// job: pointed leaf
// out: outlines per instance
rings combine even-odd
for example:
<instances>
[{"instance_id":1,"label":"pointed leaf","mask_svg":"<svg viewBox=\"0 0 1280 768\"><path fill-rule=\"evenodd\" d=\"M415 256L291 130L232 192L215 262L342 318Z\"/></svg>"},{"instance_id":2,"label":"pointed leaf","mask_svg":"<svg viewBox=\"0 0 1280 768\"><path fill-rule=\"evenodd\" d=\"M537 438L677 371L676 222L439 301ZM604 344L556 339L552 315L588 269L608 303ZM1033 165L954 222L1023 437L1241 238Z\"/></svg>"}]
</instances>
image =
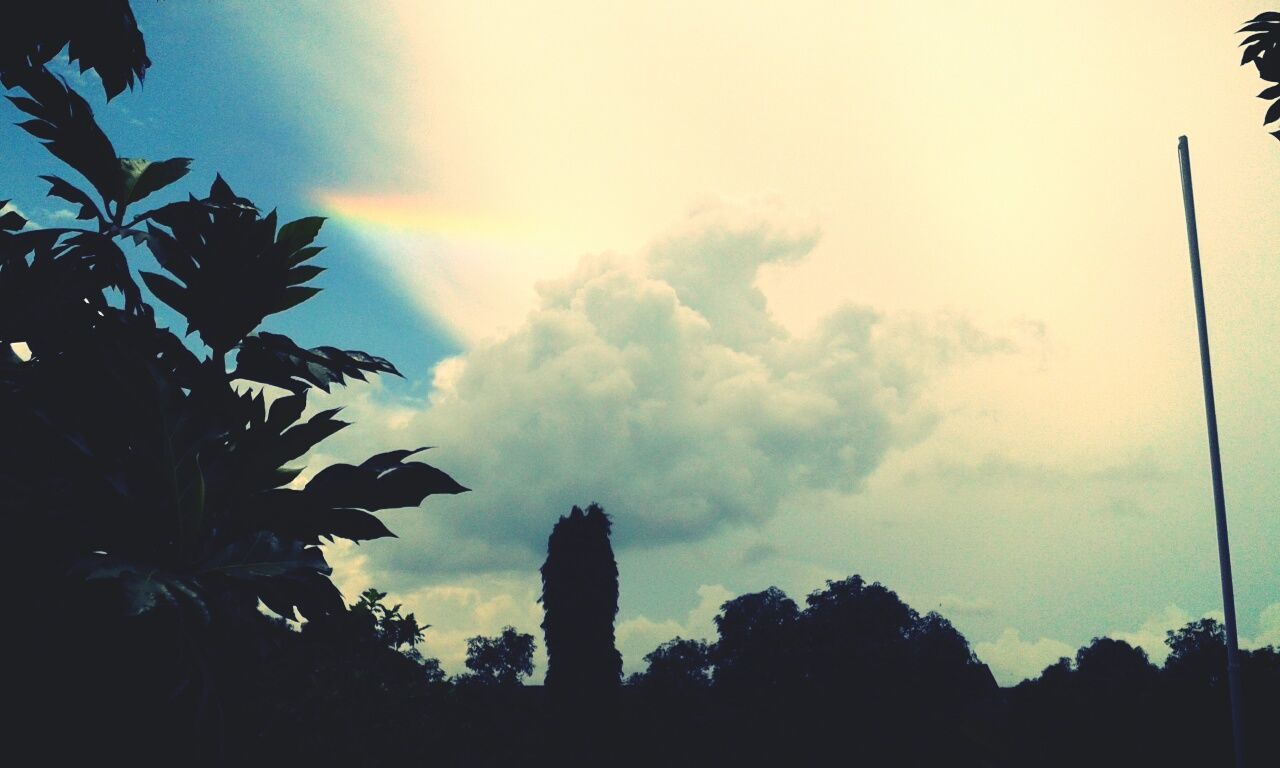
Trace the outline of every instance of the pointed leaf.
<instances>
[{"instance_id":1,"label":"pointed leaf","mask_svg":"<svg viewBox=\"0 0 1280 768\"><path fill-rule=\"evenodd\" d=\"M289 285L294 286L309 281L325 271L325 268L316 266L300 266L289 270L286 276Z\"/></svg>"},{"instance_id":2,"label":"pointed leaf","mask_svg":"<svg viewBox=\"0 0 1280 768\"><path fill-rule=\"evenodd\" d=\"M35 137L42 140L53 141L57 134L55 127L43 120L33 119L17 123L16 125Z\"/></svg>"},{"instance_id":3,"label":"pointed leaf","mask_svg":"<svg viewBox=\"0 0 1280 768\"><path fill-rule=\"evenodd\" d=\"M295 394L278 398L272 403L266 423L281 432L299 419L306 406L306 398L305 393Z\"/></svg>"},{"instance_id":4,"label":"pointed leaf","mask_svg":"<svg viewBox=\"0 0 1280 768\"><path fill-rule=\"evenodd\" d=\"M1264 118L1264 125L1271 123L1280 118L1280 101L1277 101L1269 107Z\"/></svg>"},{"instance_id":5,"label":"pointed leaf","mask_svg":"<svg viewBox=\"0 0 1280 768\"><path fill-rule=\"evenodd\" d=\"M141 271L139 273L145 285L159 300L185 316L186 308L185 296L186 290L172 280L162 275L156 273Z\"/></svg>"},{"instance_id":6,"label":"pointed leaf","mask_svg":"<svg viewBox=\"0 0 1280 768\"><path fill-rule=\"evenodd\" d=\"M276 239L277 244L281 246L286 253L292 253L308 245L314 240L325 220L325 217L306 217L288 223L281 227Z\"/></svg>"},{"instance_id":7,"label":"pointed leaf","mask_svg":"<svg viewBox=\"0 0 1280 768\"><path fill-rule=\"evenodd\" d=\"M318 294L322 289L318 287L288 286L283 292L280 298L269 310L269 314L285 311L306 301Z\"/></svg>"},{"instance_id":8,"label":"pointed leaf","mask_svg":"<svg viewBox=\"0 0 1280 768\"><path fill-rule=\"evenodd\" d=\"M194 279L197 268L195 262L178 241L166 232L155 227L148 222L145 240L149 249L160 266L164 269L188 284Z\"/></svg>"},{"instance_id":9,"label":"pointed leaf","mask_svg":"<svg viewBox=\"0 0 1280 768\"><path fill-rule=\"evenodd\" d=\"M155 162L142 159L119 158L119 162L123 179L122 184L126 203L136 202L180 179L188 173L192 158L176 158Z\"/></svg>"},{"instance_id":10,"label":"pointed leaf","mask_svg":"<svg viewBox=\"0 0 1280 768\"><path fill-rule=\"evenodd\" d=\"M24 228L29 221L15 210L9 210L0 214L0 230L13 231L18 231Z\"/></svg>"},{"instance_id":11,"label":"pointed leaf","mask_svg":"<svg viewBox=\"0 0 1280 768\"><path fill-rule=\"evenodd\" d=\"M84 191L57 176L45 175L39 177L50 184L50 189L47 195L53 197L58 197L80 207L76 219L81 220L91 220L104 218L92 198Z\"/></svg>"}]
</instances>

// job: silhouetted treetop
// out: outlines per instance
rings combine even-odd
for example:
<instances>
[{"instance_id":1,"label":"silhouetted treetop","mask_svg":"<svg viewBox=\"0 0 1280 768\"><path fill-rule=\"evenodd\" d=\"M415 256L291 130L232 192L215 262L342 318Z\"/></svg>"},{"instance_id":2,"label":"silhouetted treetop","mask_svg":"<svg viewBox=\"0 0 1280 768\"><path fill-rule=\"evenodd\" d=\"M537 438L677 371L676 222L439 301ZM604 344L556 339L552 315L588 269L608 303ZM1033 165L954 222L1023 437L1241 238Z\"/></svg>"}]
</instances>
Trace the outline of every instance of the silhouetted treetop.
<instances>
[{"instance_id":1,"label":"silhouetted treetop","mask_svg":"<svg viewBox=\"0 0 1280 768\"><path fill-rule=\"evenodd\" d=\"M1088 646L1080 648L1076 655L1075 670L1083 680L1105 684L1111 687L1143 685L1154 679L1156 668L1149 660L1145 651L1124 641L1106 637L1095 637Z\"/></svg>"},{"instance_id":2,"label":"silhouetted treetop","mask_svg":"<svg viewBox=\"0 0 1280 768\"><path fill-rule=\"evenodd\" d=\"M798 606L781 590L772 586L761 592L746 594L724 603L714 620L720 637L713 647L714 681L717 686L766 687L794 681L798 649L795 627L799 614Z\"/></svg>"},{"instance_id":3,"label":"silhouetted treetop","mask_svg":"<svg viewBox=\"0 0 1280 768\"><path fill-rule=\"evenodd\" d=\"M711 668L712 662L711 649L704 640L685 639L678 636L662 644L643 657L648 666L645 672L631 676L631 684L676 691L708 687L711 683Z\"/></svg>"},{"instance_id":4,"label":"silhouetted treetop","mask_svg":"<svg viewBox=\"0 0 1280 768\"><path fill-rule=\"evenodd\" d=\"M547 558L541 569L543 588L540 600L544 608L543 628L548 657L547 686L569 692L607 689L620 685L623 661L615 645L614 622L618 609L618 571L610 543L611 522L601 506L592 502L585 512L576 506L556 523L549 537Z\"/></svg>"},{"instance_id":5,"label":"silhouetted treetop","mask_svg":"<svg viewBox=\"0 0 1280 768\"><path fill-rule=\"evenodd\" d=\"M520 633L513 627L507 625L498 637L475 636L467 640L467 652L465 664L472 674L460 679L464 682L491 685L511 686L520 684L521 679L533 674L533 658L535 643L532 635Z\"/></svg>"}]
</instances>

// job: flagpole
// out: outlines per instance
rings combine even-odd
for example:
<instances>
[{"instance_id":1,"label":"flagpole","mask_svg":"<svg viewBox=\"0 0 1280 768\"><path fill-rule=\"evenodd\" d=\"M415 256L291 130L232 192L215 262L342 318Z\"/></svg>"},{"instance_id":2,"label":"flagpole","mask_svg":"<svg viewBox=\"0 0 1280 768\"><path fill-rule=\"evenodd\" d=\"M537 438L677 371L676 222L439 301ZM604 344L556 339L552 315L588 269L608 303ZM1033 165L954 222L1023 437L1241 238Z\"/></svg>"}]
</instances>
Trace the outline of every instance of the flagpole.
<instances>
[{"instance_id":1,"label":"flagpole","mask_svg":"<svg viewBox=\"0 0 1280 768\"><path fill-rule=\"evenodd\" d=\"M1197 320L1217 530L1217 537L1227 641L1227 667L1235 767L1244 768L1243 706L1236 622L1227 525L1208 337L1201 273L1198 239L1187 137L1182 135L1177 142Z\"/></svg>"}]
</instances>

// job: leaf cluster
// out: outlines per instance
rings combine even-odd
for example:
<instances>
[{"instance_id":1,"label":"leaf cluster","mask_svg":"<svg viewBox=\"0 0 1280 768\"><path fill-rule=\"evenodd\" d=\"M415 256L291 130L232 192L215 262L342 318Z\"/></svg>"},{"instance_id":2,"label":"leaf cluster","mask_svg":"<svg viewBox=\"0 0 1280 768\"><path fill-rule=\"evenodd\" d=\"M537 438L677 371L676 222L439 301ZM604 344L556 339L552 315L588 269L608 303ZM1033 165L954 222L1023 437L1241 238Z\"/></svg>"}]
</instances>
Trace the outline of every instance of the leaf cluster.
<instances>
[{"instance_id":1,"label":"leaf cluster","mask_svg":"<svg viewBox=\"0 0 1280 768\"><path fill-rule=\"evenodd\" d=\"M1280 52L1280 12L1271 11L1259 14L1241 27L1237 34L1250 33L1239 44L1244 50L1241 61L1241 66L1253 62L1262 80L1273 83L1258 94L1258 98L1272 101L1264 116L1264 125L1273 123L1280 119ZM1270 133L1280 140L1280 129Z\"/></svg>"},{"instance_id":2,"label":"leaf cluster","mask_svg":"<svg viewBox=\"0 0 1280 768\"><path fill-rule=\"evenodd\" d=\"M384 452L358 464L333 464L303 483L301 461L317 444L347 426L336 409L308 412L307 394L371 374L399 373L389 361L368 353L325 346L308 348L260 327L265 319L313 298L321 217L279 223L217 176L206 194L138 212L137 205L188 175L190 158L152 160L119 156L82 96L43 66L70 40L70 57L99 72L109 97L142 76L149 62L126 2L79 3L61 28L43 16L21 34L0 24L0 80L16 91L7 98L26 118L17 124L88 185L48 174L49 194L73 204L80 227L34 228L15 210L0 214L0 493L0 512L14 522L22 569L38 583L54 585L53 615L85 611L119 625L157 614L181 617L178 625L196 645L241 629L252 632L259 604L283 617L312 619L347 611L319 545L338 537L358 541L393 536L375 512L419 505L427 496L467 491L444 472L412 458L424 448ZM424 627L375 601L367 605L388 643L415 645ZM177 311L207 352L157 324L151 296ZM93 36L81 25L108 17L115 25Z\"/></svg>"}]
</instances>

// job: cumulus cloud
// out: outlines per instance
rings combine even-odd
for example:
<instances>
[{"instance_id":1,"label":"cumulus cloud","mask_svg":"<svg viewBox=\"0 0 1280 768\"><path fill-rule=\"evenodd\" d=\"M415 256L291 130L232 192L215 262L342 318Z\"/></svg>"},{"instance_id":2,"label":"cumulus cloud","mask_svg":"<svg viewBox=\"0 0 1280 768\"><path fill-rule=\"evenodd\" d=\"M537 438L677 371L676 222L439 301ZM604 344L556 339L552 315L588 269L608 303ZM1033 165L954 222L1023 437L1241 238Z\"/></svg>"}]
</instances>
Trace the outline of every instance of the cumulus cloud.
<instances>
[{"instance_id":1,"label":"cumulus cloud","mask_svg":"<svg viewBox=\"0 0 1280 768\"><path fill-rule=\"evenodd\" d=\"M1059 640L1042 637L1034 641L1024 641L1016 629L1006 628L995 641L974 643L973 649L980 659L989 665L1000 685L1013 685L1025 679L1038 677L1045 667L1064 656L1074 660L1077 648ZM1163 666L1170 651L1165 642L1169 631L1175 631L1200 618L1210 618L1223 622L1223 613L1215 610L1195 615L1175 605L1170 605L1135 628L1111 630L1104 635L1143 649L1153 664ZM1237 639L1242 649L1256 649L1280 644L1280 603L1273 603L1262 609L1257 626L1257 634L1252 637L1242 634Z\"/></svg>"},{"instance_id":2,"label":"cumulus cloud","mask_svg":"<svg viewBox=\"0 0 1280 768\"><path fill-rule=\"evenodd\" d=\"M24 211L11 201L7 201L4 205L0 205L0 215L11 212L15 213L27 220L27 222L23 229L39 228L39 224L32 219L31 216Z\"/></svg>"},{"instance_id":3,"label":"cumulus cloud","mask_svg":"<svg viewBox=\"0 0 1280 768\"><path fill-rule=\"evenodd\" d=\"M639 672L645 669L643 657L661 644L678 636L688 639L703 639L710 642L718 638L713 618L720 612L721 606L735 596L722 585L702 585L697 589L698 601L681 621L671 619L656 621L642 615L618 621L615 633L617 646L624 658L624 669L626 673Z\"/></svg>"},{"instance_id":4,"label":"cumulus cloud","mask_svg":"<svg viewBox=\"0 0 1280 768\"><path fill-rule=\"evenodd\" d=\"M1016 629L1006 628L994 642L981 642L973 644L973 649L978 658L988 665L997 681L1004 686L1013 685L1025 679L1037 677L1043 669L1063 657L1074 658L1076 648L1061 641L1043 637L1033 641L1023 640Z\"/></svg>"},{"instance_id":5,"label":"cumulus cloud","mask_svg":"<svg viewBox=\"0 0 1280 768\"><path fill-rule=\"evenodd\" d=\"M403 604L406 612L412 611L421 623L430 625L419 648L426 656L439 658L444 669L451 674L464 673L466 640L477 635L494 636L509 624L536 637L534 681L540 681L547 666L540 625L544 614L537 600L541 586L536 574L516 574L471 576L403 589L386 590L377 570L371 567L368 549L341 539L325 546L327 558L334 569L334 579L347 602L354 602L362 591L375 586L388 592L387 604ZM615 626L616 645L623 656L625 673L644 670L643 657L660 644L675 637L715 640L714 617L733 594L722 585L701 585L697 590L697 601L682 619L654 620L644 615L621 616Z\"/></svg>"},{"instance_id":6,"label":"cumulus cloud","mask_svg":"<svg viewBox=\"0 0 1280 768\"><path fill-rule=\"evenodd\" d=\"M1194 615L1175 605L1170 605L1158 614L1146 620L1137 630L1108 632L1108 636L1123 640L1144 649L1153 663L1162 665L1170 652L1165 643L1168 631L1175 631L1200 618L1212 618L1220 623L1225 620L1222 610L1212 610L1199 615ZM1252 636L1246 635L1243 630L1238 630L1238 645L1244 649L1256 649L1273 645L1280 645L1280 603L1273 603L1263 608L1259 615L1256 634Z\"/></svg>"},{"instance_id":7,"label":"cumulus cloud","mask_svg":"<svg viewBox=\"0 0 1280 768\"><path fill-rule=\"evenodd\" d=\"M466 639L477 635L496 636L507 624L536 637L534 680L540 681L546 667L541 634L542 608L537 602L540 589L536 574L465 577L444 582L412 586L403 583L389 586L375 567L371 566L368 549L342 539L325 546L326 556L334 570L334 580L348 603L353 602L361 592L370 587L377 587L388 594L384 602L391 605L402 604L404 612L413 612L420 623L429 625L419 649L425 656L438 658L446 671L453 674L465 672Z\"/></svg>"},{"instance_id":8,"label":"cumulus cloud","mask_svg":"<svg viewBox=\"0 0 1280 768\"><path fill-rule=\"evenodd\" d=\"M770 519L785 494L815 490L856 491L893 448L912 444L928 433L937 417L924 394L928 381L962 358L1012 349L1014 342L982 332L960 316L886 317L866 307L845 306L833 312L808 336L794 336L774 320L755 281L761 266L802 260L818 242L813 227L778 224L777 217L715 206L695 213L685 225L634 259L610 254L585 257L571 275L539 285L539 303L517 330L500 340L485 342L437 367L433 393L423 402L389 408L370 396L353 404L356 418L386 425L378 440L401 434L401 442L438 445L433 460L474 490L429 514L398 514L391 526L406 541L380 551L389 570L471 572L529 567L537 562L551 524L572 505L599 500L615 518L615 547L648 546L699 540L727 528L756 525Z\"/></svg>"},{"instance_id":9,"label":"cumulus cloud","mask_svg":"<svg viewBox=\"0 0 1280 768\"><path fill-rule=\"evenodd\" d=\"M1168 631L1178 629L1197 618L1178 606L1170 605L1156 615L1149 617L1137 629L1108 631L1107 636L1126 642L1133 646L1142 648L1153 664L1162 666L1168 655L1169 649L1165 643ZM1221 621L1223 614L1211 612L1205 615Z\"/></svg>"},{"instance_id":10,"label":"cumulus cloud","mask_svg":"<svg viewBox=\"0 0 1280 768\"><path fill-rule=\"evenodd\" d=\"M1280 647L1280 602L1269 605L1261 612L1258 635L1254 637L1248 647L1257 648L1272 646Z\"/></svg>"}]
</instances>

